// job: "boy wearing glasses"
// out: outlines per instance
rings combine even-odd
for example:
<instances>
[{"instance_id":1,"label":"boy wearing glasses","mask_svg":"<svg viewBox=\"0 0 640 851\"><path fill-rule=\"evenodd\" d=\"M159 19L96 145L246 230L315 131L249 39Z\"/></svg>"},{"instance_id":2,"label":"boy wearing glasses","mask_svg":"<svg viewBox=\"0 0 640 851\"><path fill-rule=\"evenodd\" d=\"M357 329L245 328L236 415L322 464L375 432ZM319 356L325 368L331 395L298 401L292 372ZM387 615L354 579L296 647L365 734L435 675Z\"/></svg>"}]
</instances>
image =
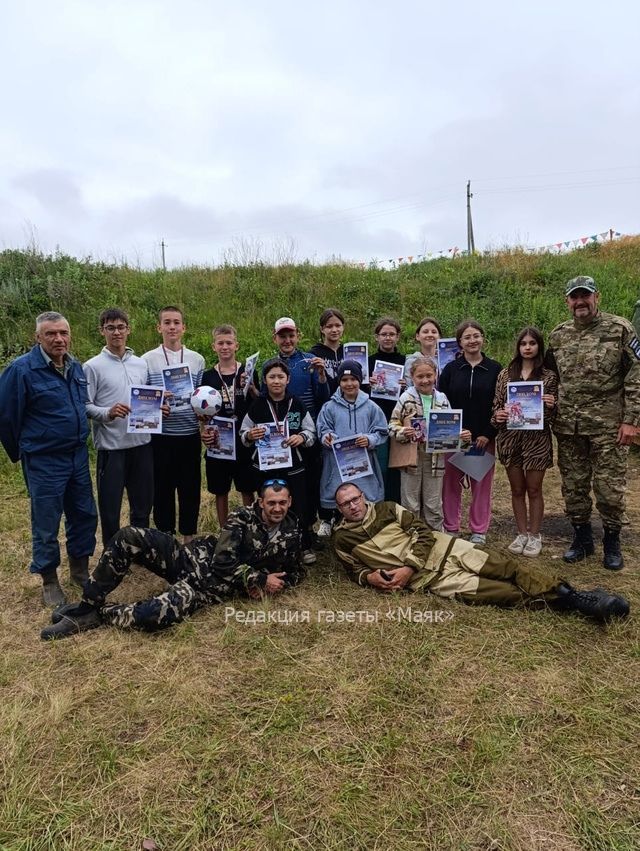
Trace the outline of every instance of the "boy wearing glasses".
<instances>
[{"instance_id":1,"label":"boy wearing glasses","mask_svg":"<svg viewBox=\"0 0 640 851\"><path fill-rule=\"evenodd\" d=\"M88 400L85 411L92 422L93 441L97 451L96 477L98 504L104 547L120 527L120 516L123 493L126 488L130 509L130 522L132 526L148 527L153 500L153 459L150 434L127 434L127 416L130 412L130 386L149 384L147 363L127 346L130 329L128 316L122 309L110 308L103 311L99 318L99 330L106 343L101 352L84 364L83 369L87 380Z\"/></svg>"}]
</instances>

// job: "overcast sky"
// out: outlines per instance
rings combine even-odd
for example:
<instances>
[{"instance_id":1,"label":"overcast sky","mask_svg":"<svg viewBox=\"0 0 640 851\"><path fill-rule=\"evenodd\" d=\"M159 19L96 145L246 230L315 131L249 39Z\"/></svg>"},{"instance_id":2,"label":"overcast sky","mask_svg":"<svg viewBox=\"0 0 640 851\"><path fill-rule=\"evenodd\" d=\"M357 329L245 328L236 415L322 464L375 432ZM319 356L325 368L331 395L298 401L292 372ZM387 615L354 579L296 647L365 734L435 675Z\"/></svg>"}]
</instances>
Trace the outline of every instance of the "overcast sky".
<instances>
[{"instance_id":1,"label":"overcast sky","mask_svg":"<svg viewBox=\"0 0 640 851\"><path fill-rule=\"evenodd\" d=\"M0 67L3 79L0 130L0 248L25 246L34 239L41 249L152 266L160 263L160 240L165 239L167 264L218 263L224 258L280 257L321 262L333 256L358 261L466 247L465 181L472 180L474 224L477 248L522 244L533 246L590 235L612 228L623 233L639 233L640 149L640 3L585 1L428 3L423 0L325 0L320 4L274 0L125 0L4 1L0 24Z\"/></svg>"}]
</instances>

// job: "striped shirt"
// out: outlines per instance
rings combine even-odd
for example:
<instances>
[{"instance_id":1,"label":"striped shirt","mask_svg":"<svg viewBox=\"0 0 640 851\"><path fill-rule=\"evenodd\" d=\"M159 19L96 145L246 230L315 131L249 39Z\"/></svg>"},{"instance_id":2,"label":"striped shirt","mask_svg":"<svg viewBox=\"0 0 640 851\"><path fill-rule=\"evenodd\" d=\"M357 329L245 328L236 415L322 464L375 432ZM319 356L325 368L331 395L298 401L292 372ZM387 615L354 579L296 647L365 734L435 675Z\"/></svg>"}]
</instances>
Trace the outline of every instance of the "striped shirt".
<instances>
[{"instance_id":1,"label":"striped shirt","mask_svg":"<svg viewBox=\"0 0 640 851\"><path fill-rule=\"evenodd\" d=\"M173 366L180 363L185 363L190 367L194 389L200 385L205 364L204 358L198 353L184 347L177 351L173 351L166 348L162 345L142 355L147 364L149 374L148 379L149 385L164 387L162 372L167 365ZM174 436L182 436L194 434L199 432L198 420L190 405L185 405L172 409L169 417L163 419L162 430L163 435Z\"/></svg>"}]
</instances>

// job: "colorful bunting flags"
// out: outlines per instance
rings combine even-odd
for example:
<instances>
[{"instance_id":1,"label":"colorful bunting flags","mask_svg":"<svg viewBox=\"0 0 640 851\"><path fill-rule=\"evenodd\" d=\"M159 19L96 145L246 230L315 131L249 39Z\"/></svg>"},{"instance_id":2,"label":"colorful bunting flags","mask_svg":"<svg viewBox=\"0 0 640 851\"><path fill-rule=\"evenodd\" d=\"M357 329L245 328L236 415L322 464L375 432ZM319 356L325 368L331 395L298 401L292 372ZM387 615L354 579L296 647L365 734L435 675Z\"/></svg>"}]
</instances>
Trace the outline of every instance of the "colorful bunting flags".
<instances>
[{"instance_id":1,"label":"colorful bunting flags","mask_svg":"<svg viewBox=\"0 0 640 851\"><path fill-rule=\"evenodd\" d=\"M557 253L566 253L581 248L590 243L607 242L622 238L624 234L614 229L610 229L601 233L558 242L536 247L525 247L521 249L530 254ZM470 255L467 249L462 250L456 245L446 250L442 249L436 252L427 252L414 255L408 255L383 261L375 259L367 263L361 261L356 264L363 268L395 269L399 265L411 264L415 262L428 261L435 259L463 257Z\"/></svg>"}]
</instances>

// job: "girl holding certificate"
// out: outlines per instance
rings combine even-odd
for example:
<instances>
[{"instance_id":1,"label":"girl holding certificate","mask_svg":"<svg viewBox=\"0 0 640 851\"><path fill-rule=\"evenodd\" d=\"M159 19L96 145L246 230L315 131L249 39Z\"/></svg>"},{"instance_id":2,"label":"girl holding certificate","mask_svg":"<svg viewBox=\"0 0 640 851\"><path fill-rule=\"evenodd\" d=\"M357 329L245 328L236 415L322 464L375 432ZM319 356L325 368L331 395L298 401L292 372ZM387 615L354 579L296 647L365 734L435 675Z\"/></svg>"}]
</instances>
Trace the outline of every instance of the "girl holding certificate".
<instances>
[{"instance_id":1,"label":"girl holding certificate","mask_svg":"<svg viewBox=\"0 0 640 851\"><path fill-rule=\"evenodd\" d=\"M384 485L375 450L378 445L387 440L388 426L383 412L360 388L363 376L360 365L356 361L344 360L338 370L339 388L321 410L317 422L318 438L322 445L323 455L323 465L320 490L320 504L323 509L336 509L335 493L339 485L343 482L333 449L333 444L343 438L357 437L356 446L366 448L372 473L357 479L358 486L370 502L378 502L384 500Z\"/></svg>"},{"instance_id":2,"label":"girl holding certificate","mask_svg":"<svg viewBox=\"0 0 640 851\"><path fill-rule=\"evenodd\" d=\"M374 328L374 334L377 345L377 351L368 357L370 384L372 390L376 390L375 371L376 360L404 367L406 356L399 352L397 347L401 334L401 328L397 320L391 317L382 317L376 324ZM398 470L388 468L389 443L385 442L377 447L377 455L380 465L385 485L385 499L400 502L400 482ZM381 408L388 423L398 399L391 399L371 398ZM406 382L403 372L400 381L401 390L405 390Z\"/></svg>"},{"instance_id":3,"label":"girl holding certificate","mask_svg":"<svg viewBox=\"0 0 640 851\"><path fill-rule=\"evenodd\" d=\"M460 355L444 367L438 381L438 387L448 398L452 407L463 410L463 427L471 432L474 453L493 453L496 429L491 423L492 408L497 378L501 368L500 363L487 357L483 351L485 336L482 328L475 320L467 320L459 325L455 334L457 343L461 350ZM476 544L484 544L491 517L492 486L495 469L493 464L480 481L470 477L471 503L469 511L470 541ZM443 485L444 530L450 534L459 535L460 527L464 474L450 462L451 455L446 458Z\"/></svg>"},{"instance_id":4,"label":"girl holding certificate","mask_svg":"<svg viewBox=\"0 0 640 851\"><path fill-rule=\"evenodd\" d=\"M434 358L418 356L413 360L410 370L412 386L401 395L392 413L390 423L390 438L404 444L412 442L416 444L415 464L409 463L400 471L401 504L417 516L422 517L430 529L441 532L443 524L442 499L442 486L445 464L444 454L427 452L422 431L418 426L433 410L450 409L451 405L445 394L435 389L437 374L437 364ZM461 439L466 442L471 439L471 432L462 429Z\"/></svg>"},{"instance_id":5,"label":"girl holding certificate","mask_svg":"<svg viewBox=\"0 0 640 851\"><path fill-rule=\"evenodd\" d=\"M252 403L241 425L240 436L242 443L253 450L252 459L257 491L264 481L277 477L286 480L292 499L292 509L299 519L302 533L303 559L304 564L313 564L317 559L311 548L309 495L305 459L301 450L314 444L316 437L316 428L310 414L304 405L297 397L290 395L287 389L290 378L289 367L276 357L264 363L261 377L267 391ZM258 443L272 425L278 433L277 448L290 450L291 462L284 466L276 460L269 469L261 469Z\"/></svg>"},{"instance_id":6,"label":"girl holding certificate","mask_svg":"<svg viewBox=\"0 0 640 851\"><path fill-rule=\"evenodd\" d=\"M321 338L322 342L314 344L310 350L311 354L324 360L325 370L330 393L333 394L338 388L339 383L337 375L338 369L344 358L344 351L342 340L344 334L345 322L344 314L336 308L327 308L322 313L319 320ZM319 491L322 469L321 448L316 446L318 453L312 462L314 471L313 483L309 485L315 489L314 498L319 519L317 534L319 541L326 541L331 535L333 526L334 514L333 510L323 508L319 504Z\"/></svg>"},{"instance_id":7,"label":"girl holding certificate","mask_svg":"<svg viewBox=\"0 0 640 851\"><path fill-rule=\"evenodd\" d=\"M314 344L309 351L316 357L324 358L325 371L329 385L330 392L334 393L338 386L337 371L339 366L343 359L343 349L342 340L345 324L345 318L342 312L335 308L327 308L321 315L319 321L322 342Z\"/></svg>"},{"instance_id":8,"label":"girl holding certificate","mask_svg":"<svg viewBox=\"0 0 640 851\"><path fill-rule=\"evenodd\" d=\"M543 366L544 354L544 341L540 331L533 327L526 327L519 333L515 347L515 354L508 366L498 376L493 406L492 424L497 428L496 447L498 458L505 467L511 488L512 503L518 534L508 548L511 552L531 557L537 557L542 550L541 527L544 511L542 484L546 470L553 465L553 456L550 420L554 412L557 398L557 375ZM508 427L509 417L508 388L509 382L543 382L544 423L540 430L518 430Z\"/></svg>"}]
</instances>

